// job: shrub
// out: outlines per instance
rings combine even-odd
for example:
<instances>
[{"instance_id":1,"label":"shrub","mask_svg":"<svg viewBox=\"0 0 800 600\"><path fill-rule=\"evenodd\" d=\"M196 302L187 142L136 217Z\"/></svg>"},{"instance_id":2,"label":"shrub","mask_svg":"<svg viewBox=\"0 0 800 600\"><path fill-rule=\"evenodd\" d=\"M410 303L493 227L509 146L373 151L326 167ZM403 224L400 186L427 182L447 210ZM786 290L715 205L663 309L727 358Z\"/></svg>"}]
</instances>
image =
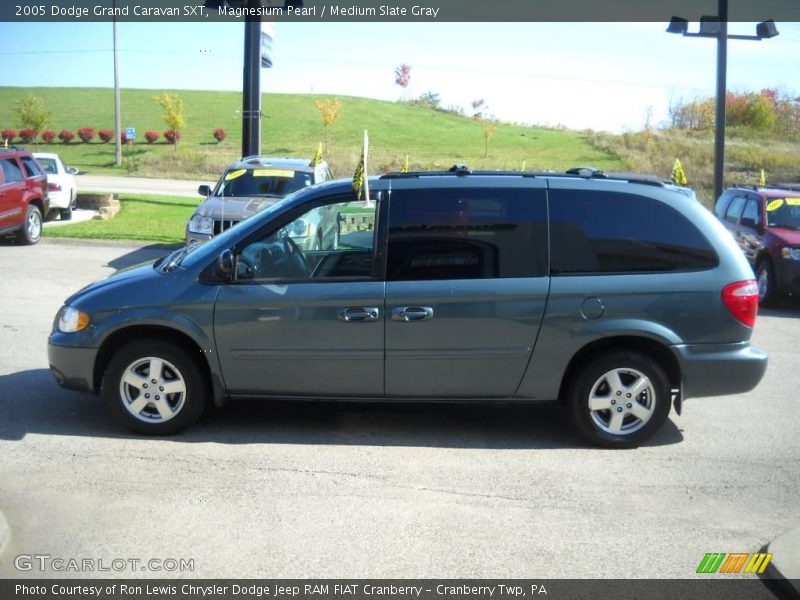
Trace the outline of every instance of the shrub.
<instances>
[{"instance_id":1,"label":"shrub","mask_svg":"<svg viewBox=\"0 0 800 600\"><path fill-rule=\"evenodd\" d=\"M222 128L217 128L213 130L213 135L219 144L220 143L225 140L227 136L227 132Z\"/></svg>"},{"instance_id":2,"label":"shrub","mask_svg":"<svg viewBox=\"0 0 800 600\"><path fill-rule=\"evenodd\" d=\"M31 143L35 138L37 134L37 130L30 128L21 128L19 134L20 140L24 143Z\"/></svg>"},{"instance_id":3,"label":"shrub","mask_svg":"<svg viewBox=\"0 0 800 600\"><path fill-rule=\"evenodd\" d=\"M168 143L173 144L177 143L180 139L180 132L173 129L169 129L163 133L164 138L166 139Z\"/></svg>"},{"instance_id":4,"label":"shrub","mask_svg":"<svg viewBox=\"0 0 800 600\"><path fill-rule=\"evenodd\" d=\"M120 140L122 145L128 144L130 140L128 139L125 131L121 131L120 134Z\"/></svg>"},{"instance_id":5,"label":"shrub","mask_svg":"<svg viewBox=\"0 0 800 600\"><path fill-rule=\"evenodd\" d=\"M56 132L53 130L46 130L42 132L41 137L47 144L52 144L56 136Z\"/></svg>"},{"instance_id":6,"label":"shrub","mask_svg":"<svg viewBox=\"0 0 800 600\"><path fill-rule=\"evenodd\" d=\"M114 136L114 131L107 129L101 129L98 134L100 138L104 143L108 143L112 140Z\"/></svg>"},{"instance_id":7,"label":"shrub","mask_svg":"<svg viewBox=\"0 0 800 600\"><path fill-rule=\"evenodd\" d=\"M17 135L17 131L13 129L4 129L0 134L2 137L2 141L6 141L11 142Z\"/></svg>"},{"instance_id":8,"label":"shrub","mask_svg":"<svg viewBox=\"0 0 800 600\"><path fill-rule=\"evenodd\" d=\"M74 139L75 135L72 131L66 130L62 130L58 135L59 139L66 145Z\"/></svg>"},{"instance_id":9,"label":"shrub","mask_svg":"<svg viewBox=\"0 0 800 600\"><path fill-rule=\"evenodd\" d=\"M83 127L78 130L78 135L81 140L85 143L89 143L95 136L95 129L91 127Z\"/></svg>"},{"instance_id":10,"label":"shrub","mask_svg":"<svg viewBox=\"0 0 800 600\"><path fill-rule=\"evenodd\" d=\"M151 144L158 140L160 136L159 132L154 131L150 130L152 131L146 131L145 134L145 139L148 144Z\"/></svg>"}]
</instances>

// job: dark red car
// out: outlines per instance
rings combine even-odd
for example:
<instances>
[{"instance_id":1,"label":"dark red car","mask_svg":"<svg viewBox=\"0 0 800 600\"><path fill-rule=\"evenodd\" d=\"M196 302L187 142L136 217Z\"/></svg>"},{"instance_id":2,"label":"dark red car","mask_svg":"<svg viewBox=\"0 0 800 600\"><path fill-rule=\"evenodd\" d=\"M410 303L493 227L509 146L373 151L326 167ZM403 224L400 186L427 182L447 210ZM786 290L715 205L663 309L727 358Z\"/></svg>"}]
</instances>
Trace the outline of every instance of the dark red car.
<instances>
[{"instance_id":1,"label":"dark red car","mask_svg":"<svg viewBox=\"0 0 800 600\"><path fill-rule=\"evenodd\" d=\"M16 234L18 241L24 244L36 244L41 237L43 220L49 208L46 175L41 167L36 161L31 152L14 148L6 149L0 148L0 235Z\"/></svg>"},{"instance_id":2,"label":"dark red car","mask_svg":"<svg viewBox=\"0 0 800 600\"><path fill-rule=\"evenodd\" d=\"M788 184L784 187L732 188L724 192L716 203L715 212L720 221L727 227L753 267L757 277L761 305L768 306L785 294L800 294L800 185Z\"/></svg>"}]
</instances>

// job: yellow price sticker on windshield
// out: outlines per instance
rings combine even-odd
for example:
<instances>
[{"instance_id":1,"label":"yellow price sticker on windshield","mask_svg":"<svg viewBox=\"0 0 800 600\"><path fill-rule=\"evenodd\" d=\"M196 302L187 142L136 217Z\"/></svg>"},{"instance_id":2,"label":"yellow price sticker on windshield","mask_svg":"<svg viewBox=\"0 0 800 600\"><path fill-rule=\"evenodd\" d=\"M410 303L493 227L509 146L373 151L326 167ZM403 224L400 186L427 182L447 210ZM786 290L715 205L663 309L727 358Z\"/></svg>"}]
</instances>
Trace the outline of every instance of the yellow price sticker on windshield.
<instances>
[{"instance_id":1,"label":"yellow price sticker on windshield","mask_svg":"<svg viewBox=\"0 0 800 600\"><path fill-rule=\"evenodd\" d=\"M786 198L786 203L790 206L800 206L800 198L796 198L792 197L794 198Z\"/></svg>"},{"instance_id":2,"label":"yellow price sticker on windshield","mask_svg":"<svg viewBox=\"0 0 800 600\"><path fill-rule=\"evenodd\" d=\"M225 180L228 181L232 180L239 177L243 175L246 171L245 169L238 169L240 170L233 171L229 173L225 176Z\"/></svg>"},{"instance_id":3,"label":"yellow price sticker on windshield","mask_svg":"<svg viewBox=\"0 0 800 600\"><path fill-rule=\"evenodd\" d=\"M279 177L290 178L294 177L294 171L290 170L280 169L253 169L253 177Z\"/></svg>"},{"instance_id":4,"label":"yellow price sticker on windshield","mask_svg":"<svg viewBox=\"0 0 800 600\"><path fill-rule=\"evenodd\" d=\"M766 209L766 210L770 212L774 211L778 209L784 204L784 200L782 199L778 199L772 201L767 204Z\"/></svg>"}]
</instances>

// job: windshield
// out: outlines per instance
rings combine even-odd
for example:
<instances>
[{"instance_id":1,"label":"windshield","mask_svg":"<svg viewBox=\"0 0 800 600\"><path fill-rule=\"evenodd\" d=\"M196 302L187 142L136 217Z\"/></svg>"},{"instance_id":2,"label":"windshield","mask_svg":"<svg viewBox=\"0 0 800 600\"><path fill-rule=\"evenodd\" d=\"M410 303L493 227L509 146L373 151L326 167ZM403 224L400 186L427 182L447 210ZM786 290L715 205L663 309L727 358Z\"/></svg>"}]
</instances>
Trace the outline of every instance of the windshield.
<instances>
[{"instance_id":1,"label":"windshield","mask_svg":"<svg viewBox=\"0 0 800 600\"><path fill-rule=\"evenodd\" d=\"M227 171L220 181L214 194L215 196L234 197L255 197L276 196L281 197L309 186L313 183L313 173L288 169L268 168L255 168L253 169L239 169Z\"/></svg>"},{"instance_id":2,"label":"windshield","mask_svg":"<svg viewBox=\"0 0 800 600\"><path fill-rule=\"evenodd\" d=\"M786 198L782 199L769 200L767 204L767 219L769 227L786 228L800 230L800 198Z\"/></svg>"},{"instance_id":3,"label":"windshield","mask_svg":"<svg viewBox=\"0 0 800 600\"><path fill-rule=\"evenodd\" d=\"M186 268L190 268L200 263L206 263L215 258L225 249L229 249L241 238L258 228L271 219L273 214L286 208L290 199L287 199L272 205L250 218L227 230L206 242L195 244L188 247L188 251L179 257L177 264ZM292 195L292 198L302 199L311 188L305 188Z\"/></svg>"}]
</instances>

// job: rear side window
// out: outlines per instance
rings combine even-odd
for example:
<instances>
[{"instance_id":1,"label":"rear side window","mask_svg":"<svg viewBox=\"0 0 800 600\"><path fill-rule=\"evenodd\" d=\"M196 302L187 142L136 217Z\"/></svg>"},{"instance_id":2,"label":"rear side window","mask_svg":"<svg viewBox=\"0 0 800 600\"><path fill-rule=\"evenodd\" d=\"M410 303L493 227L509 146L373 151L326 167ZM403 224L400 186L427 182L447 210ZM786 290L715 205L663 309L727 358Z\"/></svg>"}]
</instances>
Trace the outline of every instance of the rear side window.
<instances>
[{"instance_id":1,"label":"rear side window","mask_svg":"<svg viewBox=\"0 0 800 600\"><path fill-rule=\"evenodd\" d=\"M750 197L745 205L741 220L741 225L753 228L758 227L761 222L760 206L761 202L758 197Z\"/></svg>"},{"instance_id":2,"label":"rear side window","mask_svg":"<svg viewBox=\"0 0 800 600\"><path fill-rule=\"evenodd\" d=\"M476 189L430 189L393 191L390 200L387 267L387 279L391 281L514 278L544 276L547 272L546 196L544 189Z\"/></svg>"},{"instance_id":3,"label":"rear side window","mask_svg":"<svg viewBox=\"0 0 800 600\"><path fill-rule=\"evenodd\" d=\"M0 168L2 169L6 183L18 182L23 180L22 172L16 160L14 159L8 158L0 160Z\"/></svg>"},{"instance_id":4,"label":"rear side window","mask_svg":"<svg viewBox=\"0 0 800 600\"><path fill-rule=\"evenodd\" d=\"M642 196L604 192L565 190L550 190L550 204L551 272L555 274L592 273L667 272L710 269L717 265L717 255L707 240L692 223L675 209L661 202Z\"/></svg>"}]
</instances>

